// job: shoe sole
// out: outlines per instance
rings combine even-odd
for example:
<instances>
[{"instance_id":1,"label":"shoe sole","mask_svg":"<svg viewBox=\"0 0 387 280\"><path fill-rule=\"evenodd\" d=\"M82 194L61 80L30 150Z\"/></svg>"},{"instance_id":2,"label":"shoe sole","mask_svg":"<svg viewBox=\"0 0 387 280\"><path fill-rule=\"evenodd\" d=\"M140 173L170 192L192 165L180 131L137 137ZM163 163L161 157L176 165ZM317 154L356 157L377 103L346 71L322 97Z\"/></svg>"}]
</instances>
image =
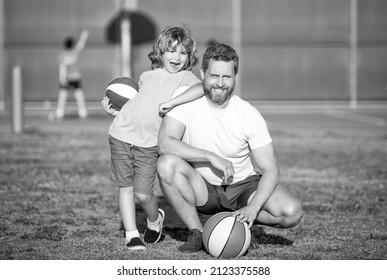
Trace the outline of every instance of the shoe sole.
<instances>
[{"instance_id":1,"label":"shoe sole","mask_svg":"<svg viewBox=\"0 0 387 280\"><path fill-rule=\"evenodd\" d=\"M127 246L128 249L132 251L137 251L146 250L146 247L142 246L130 246L132 247Z\"/></svg>"}]
</instances>

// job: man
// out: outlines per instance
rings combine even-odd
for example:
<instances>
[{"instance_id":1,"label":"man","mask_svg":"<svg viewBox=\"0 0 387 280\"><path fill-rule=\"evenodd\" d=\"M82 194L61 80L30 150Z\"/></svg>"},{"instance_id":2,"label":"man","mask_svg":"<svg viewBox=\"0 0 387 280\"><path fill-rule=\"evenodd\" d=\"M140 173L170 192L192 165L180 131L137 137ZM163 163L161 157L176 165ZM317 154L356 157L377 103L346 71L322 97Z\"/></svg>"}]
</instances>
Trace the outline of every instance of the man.
<instances>
[{"instance_id":1,"label":"man","mask_svg":"<svg viewBox=\"0 0 387 280\"><path fill-rule=\"evenodd\" d=\"M198 100L178 106L164 117L159 132L159 150L160 156L157 167L162 190L174 209L190 231L187 242L178 248L181 252L196 252L202 248L202 225L197 213L212 214L223 211L232 211L238 222L247 222L250 228L253 224L258 224L282 228L292 227L298 224L302 216L301 203L288 189L279 184L280 174L271 138L264 120L259 112L247 102L232 94L235 86L235 79L238 72L239 58L234 49L227 45L218 43L209 46L203 56L201 73L205 95Z\"/></svg>"},{"instance_id":2,"label":"man","mask_svg":"<svg viewBox=\"0 0 387 280\"><path fill-rule=\"evenodd\" d=\"M73 37L67 37L63 43L64 51L59 56L59 88L60 86L58 97L57 107L56 111L50 114L49 117L50 121L56 120L61 121L65 114L65 107L69 91L73 91L77 103L79 119L83 120L87 118L87 110L85 104L84 92L82 86L82 76L78 65L80 55L86 44L89 34L89 30L83 30L77 43Z\"/></svg>"}]
</instances>

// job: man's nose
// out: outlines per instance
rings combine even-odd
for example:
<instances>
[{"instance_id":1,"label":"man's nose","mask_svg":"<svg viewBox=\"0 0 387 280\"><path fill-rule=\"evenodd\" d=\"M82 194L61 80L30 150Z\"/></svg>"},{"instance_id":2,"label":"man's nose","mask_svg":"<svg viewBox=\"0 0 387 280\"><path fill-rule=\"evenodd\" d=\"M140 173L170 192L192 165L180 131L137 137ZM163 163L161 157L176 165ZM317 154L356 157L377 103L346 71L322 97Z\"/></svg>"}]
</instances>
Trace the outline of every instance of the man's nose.
<instances>
[{"instance_id":1,"label":"man's nose","mask_svg":"<svg viewBox=\"0 0 387 280\"><path fill-rule=\"evenodd\" d=\"M223 87L223 83L224 85L222 77L219 77L217 80L217 86L219 87Z\"/></svg>"}]
</instances>

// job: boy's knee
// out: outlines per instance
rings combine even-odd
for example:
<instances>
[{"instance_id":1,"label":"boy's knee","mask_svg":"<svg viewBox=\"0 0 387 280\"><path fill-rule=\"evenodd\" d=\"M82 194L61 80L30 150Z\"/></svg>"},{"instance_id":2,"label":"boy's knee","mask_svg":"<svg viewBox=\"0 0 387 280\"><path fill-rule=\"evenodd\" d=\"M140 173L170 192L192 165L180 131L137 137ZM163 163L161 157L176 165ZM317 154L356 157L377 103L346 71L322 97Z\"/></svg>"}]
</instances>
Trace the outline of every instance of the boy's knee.
<instances>
[{"instance_id":1,"label":"boy's knee","mask_svg":"<svg viewBox=\"0 0 387 280\"><path fill-rule=\"evenodd\" d=\"M151 201L152 197L152 195L147 195L143 194L135 193L135 197L140 204L147 204Z\"/></svg>"}]
</instances>

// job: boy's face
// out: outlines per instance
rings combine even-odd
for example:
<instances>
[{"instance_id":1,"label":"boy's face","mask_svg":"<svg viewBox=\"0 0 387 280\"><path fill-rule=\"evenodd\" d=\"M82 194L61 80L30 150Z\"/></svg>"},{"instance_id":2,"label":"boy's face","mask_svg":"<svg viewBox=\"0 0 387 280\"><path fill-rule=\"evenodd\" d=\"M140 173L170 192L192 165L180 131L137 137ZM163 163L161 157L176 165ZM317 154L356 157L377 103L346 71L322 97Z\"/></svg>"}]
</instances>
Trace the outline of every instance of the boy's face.
<instances>
[{"instance_id":1,"label":"boy's face","mask_svg":"<svg viewBox=\"0 0 387 280\"><path fill-rule=\"evenodd\" d=\"M171 73L176 73L184 69L187 63L188 58L188 54L183 46L176 41L175 41L169 50L170 51L166 51L162 56L162 59L163 65L166 70Z\"/></svg>"}]
</instances>

